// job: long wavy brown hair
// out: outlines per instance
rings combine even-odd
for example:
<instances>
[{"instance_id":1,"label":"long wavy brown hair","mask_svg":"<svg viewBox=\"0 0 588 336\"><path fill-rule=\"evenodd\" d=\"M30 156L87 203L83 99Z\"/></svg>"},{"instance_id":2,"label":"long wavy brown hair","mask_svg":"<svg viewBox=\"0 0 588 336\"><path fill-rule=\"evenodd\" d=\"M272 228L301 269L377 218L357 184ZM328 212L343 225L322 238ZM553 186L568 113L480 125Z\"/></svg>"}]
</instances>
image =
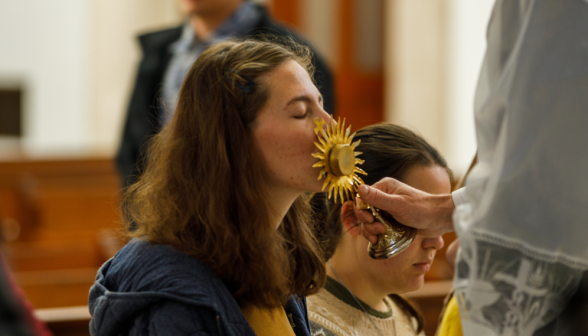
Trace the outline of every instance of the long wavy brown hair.
<instances>
[{"instance_id":1,"label":"long wavy brown hair","mask_svg":"<svg viewBox=\"0 0 588 336\"><path fill-rule=\"evenodd\" d=\"M259 78L293 59L306 69L312 78L311 50L290 40L276 42L255 40L221 42L210 48L199 57L187 75L180 91L177 108L173 119L152 141L148 152L149 162L139 181L125 190L123 206L126 214L127 232L130 237L142 237L156 244L168 244L208 265L224 283L240 306L252 304L260 307L273 308L283 305L291 295L309 295L319 290L326 278L322 256L310 228L308 200L302 195L294 202L277 230L269 202L270 196L265 188L264 167L252 134L257 115L267 101L272 90Z\"/></svg>"},{"instance_id":2,"label":"long wavy brown hair","mask_svg":"<svg viewBox=\"0 0 588 336\"><path fill-rule=\"evenodd\" d=\"M386 177L391 177L403 181L407 171L416 166L421 166L425 167L438 166L446 170L452 184L453 182L453 173L449 168L446 161L437 150L422 137L403 127L391 124L378 124L363 128L356 132L354 140L362 140L356 150L363 154L359 157L366 161L360 167L369 174L362 178L366 184L371 185ZM334 253L344 232L341 215L341 204L336 202L332 198L327 200L326 193L318 193L313 196L312 202L315 212L315 220L323 224L316 226L315 230L326 260L330 259ZM422 332L424 325L424 319L418 307L414 303L395 294L391 294L390 297L407 313L416 318L418 326L418 333Z\"/></svg>"}]
</instances>

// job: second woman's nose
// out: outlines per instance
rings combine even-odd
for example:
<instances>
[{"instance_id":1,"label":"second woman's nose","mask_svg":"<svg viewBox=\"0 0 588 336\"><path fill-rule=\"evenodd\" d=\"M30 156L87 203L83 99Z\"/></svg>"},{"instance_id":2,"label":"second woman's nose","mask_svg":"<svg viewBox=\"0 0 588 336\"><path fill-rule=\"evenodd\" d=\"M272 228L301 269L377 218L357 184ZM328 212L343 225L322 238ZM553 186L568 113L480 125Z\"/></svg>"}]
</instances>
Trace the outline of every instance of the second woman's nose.
<instances>
[{"instance_id":1,"label":"second woman's nose","mask_svg":"<svg viewBox=\"0 0 588 336\"><path fill-rule=\"evenodd\" d=\"M441 249L444 245L444 241L442 237L438 236L439 237L424 238L422 242L422 247L426 249L429 248L433 248L437 250Z\"/></svg>"}]
</instances>

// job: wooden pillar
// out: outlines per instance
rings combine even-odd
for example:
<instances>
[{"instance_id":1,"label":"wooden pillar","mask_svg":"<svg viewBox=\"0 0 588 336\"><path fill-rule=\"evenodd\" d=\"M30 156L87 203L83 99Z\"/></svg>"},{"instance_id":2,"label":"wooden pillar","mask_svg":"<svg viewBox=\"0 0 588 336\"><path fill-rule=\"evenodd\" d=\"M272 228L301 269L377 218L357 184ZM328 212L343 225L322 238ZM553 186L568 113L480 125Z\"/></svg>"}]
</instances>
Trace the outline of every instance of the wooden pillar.
<instances>
[{"instance_id":1,"label":"wooden pillar","mask_svg":"<svg viewBox=\"0 0 588 336\"><path fill-rule=\"evenodd\" d=\"M368 70L362 68L355 56L364 50L358 50L357 40L367 37L359 35L358 21L356 6L366 5L356 0L340 0L339 31L337 36L340 40L339 59L335 72L336 94L336 114L347 120L347 124L352 124L353 131L368 125L383 121L383 73L381 68Z\"/></svg>"},{"instance_id":2,"label":"wooden pillar","mask_svg":"<svg viewBox=\"0 0 588 336\"><path fill-rule=\"evenodd\" d=\"M268 3L268 7L272 16L278 21L286 24L290 26L298 28L300 23L299 13L300 7L299 0L274 0Z\"/></svg>"}]
</instances>

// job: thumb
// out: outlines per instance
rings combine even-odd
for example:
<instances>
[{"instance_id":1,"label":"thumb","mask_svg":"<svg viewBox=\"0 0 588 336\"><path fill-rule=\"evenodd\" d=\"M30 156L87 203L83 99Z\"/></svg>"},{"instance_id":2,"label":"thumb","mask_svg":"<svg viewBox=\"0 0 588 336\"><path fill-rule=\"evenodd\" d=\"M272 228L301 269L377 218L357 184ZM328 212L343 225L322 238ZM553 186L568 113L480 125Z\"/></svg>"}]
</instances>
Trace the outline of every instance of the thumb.
<instances>
[{"instance_id":1,"label":"thumb","mask_svg":"<svg viewBox=\"0 0 588 336\"><path fill-rule=\"evenodd\" d=\"M375 207L388 212L393 208L394 196L372 187L365 185L359 185L358 192L362 200L367 203Z\"/></svg>"}]
</instances>

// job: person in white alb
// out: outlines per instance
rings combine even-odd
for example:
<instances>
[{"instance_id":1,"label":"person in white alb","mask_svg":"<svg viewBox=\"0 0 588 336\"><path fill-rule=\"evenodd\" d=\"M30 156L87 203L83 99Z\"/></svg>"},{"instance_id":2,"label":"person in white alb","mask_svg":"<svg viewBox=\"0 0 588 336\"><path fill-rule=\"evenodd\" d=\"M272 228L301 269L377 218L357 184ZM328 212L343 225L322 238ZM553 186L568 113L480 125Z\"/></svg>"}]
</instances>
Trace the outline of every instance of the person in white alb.
<instances>
[{"instance_id":1,"label":"person in white alb","mask_svg":"<svg viewBox=\"0 0 588 336\"><path fill-rule=\"evenodd\" d=\"M412 188L392 179L385 179L370 187L360 186L359 194L364 201L391 213L401 223L418 228L421 234L436 234L456 230L461 246L455 266L455 293L459 306L464 335L482 336L487 335L576 335L578 331L574 325L563 322L569 310L564 313L570 299L577 291L588 264L588 0L496 0L487 34L488 46L480 76L475 101L475 117L478 147L478 162L468 177L465 188L448 195L431 195ZM372 241L383 228L378 225L365 225L365 235ZM365 223L372 223L373 217L365 212L357 213Z\"/></svg>"}]
</instances>

